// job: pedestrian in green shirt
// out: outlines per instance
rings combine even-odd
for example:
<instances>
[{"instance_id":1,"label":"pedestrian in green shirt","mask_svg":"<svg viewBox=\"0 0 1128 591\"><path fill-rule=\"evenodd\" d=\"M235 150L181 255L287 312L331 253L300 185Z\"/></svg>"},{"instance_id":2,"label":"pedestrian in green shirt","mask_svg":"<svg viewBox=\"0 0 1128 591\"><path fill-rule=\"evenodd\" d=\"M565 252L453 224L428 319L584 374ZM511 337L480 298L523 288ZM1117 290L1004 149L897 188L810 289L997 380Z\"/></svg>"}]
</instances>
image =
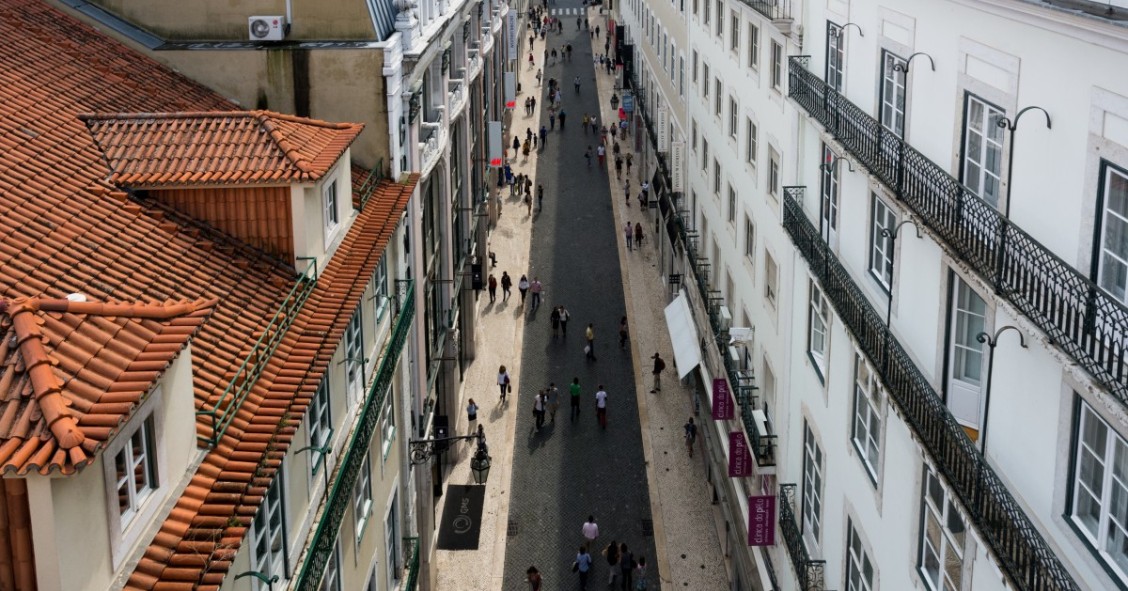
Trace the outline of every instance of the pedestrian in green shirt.
<instances>
[{"instance_id":1,"label":"pedestrian in green shirt","mask_svg":"<svg viewBox=\"0 0 1128 591\"><path fill-rule=\"evenodd\" d=\"M580 412L580 407L581 387L578 377L574 377L573 381L569 386L571 409L570 418L574 421L578 416Z\"/></svg>"}]
</instances>

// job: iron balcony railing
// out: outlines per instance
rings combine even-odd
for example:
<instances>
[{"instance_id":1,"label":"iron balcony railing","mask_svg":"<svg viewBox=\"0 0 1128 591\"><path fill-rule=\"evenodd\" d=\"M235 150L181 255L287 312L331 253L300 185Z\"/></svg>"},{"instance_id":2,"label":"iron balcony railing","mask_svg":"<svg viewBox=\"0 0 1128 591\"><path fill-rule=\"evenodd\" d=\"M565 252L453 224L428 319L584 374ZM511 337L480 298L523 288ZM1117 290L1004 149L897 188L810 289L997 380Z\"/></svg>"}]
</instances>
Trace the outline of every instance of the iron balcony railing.
<instances>
[{"instance_id":1,"label":"iron balcony railing","mask_svg":"<svg viewBox=\"0 0 1128 591\"><path fill-rule=\"evenodd\" d=\"M307 262L305 270L299 274L293 287L246 356L214 406L209 409L196 410L197 422L206 421L210 428L208 432L197 434L198 444L209 449L218 443L270 360L272 355L293 321L297 317L317 282L317 267L315 258L299 258Z\"/></svg>"},{"instance_id":2,"label":"iron balcony railing","mask_svg":"<svg viewBox=\"0 0 1128 591\"><path fill-rule=\"evenodd\" d=\"M823 292L874 367L902 417L949 487L961 501L971 520L996 558L1001 569L1018 589L1033 591L1077 590L1077 585L1008 490L949 411L940 396L885 324L883 315L875 310L849 273L820 238L819 233L801 208L803 187L786 187L784 193L784 228L822 287Z\"/></svg>"},{"instance_id":3,"label":"iron balcony railing","mask_svg":"<svg viewBox=\"0 0 1128 591\"><path fill-rule=\"evenodd\" d=\"M358 190L360 209L362 211L380 183L385 177L383 158L377 162L377 166L371 169L365 179L361 184Z\"/></svg>"},{"instance_id":4,"label":"iron balcony railing","mask_svg":"<svg viewBox=\"0 0 1128 591\"><path fill-rule=\"evenodd\" d=\"M418 578L420 567L420 542L418 537L404 538L405 545L404 549L405 553L405 575L404 584L399 591L416 591L418 584Z\"/></svg>"},{"instance_id":5,"label":"iron balcony railing","mask_svg":"<svg viewBox=\"0 0 1128 591\"><path fill-rule=\"evenodd\" d=\"M809 56L790 57L789 96L828 130L855 158L894 193L907 206L962 259L989 282L996 291L1030 319L1123 404L1128 405L1128 309L969 190L937 164L925 157L808 70Z\"/></svg>"},{"instance_id":6,"label":"iron balcony railing","mask_svg":"<svg viewBox=\"0 0 1128 591\"><path fill-rule=\"evenodd\" d=\"M358 422L349 440L334 477L330 493L308 549L294 588L300 591L314 591L319 589L326 565L333 553L337 542L340 526L352 500L352 492L378 426L385 403L414 315L414 284L410 283L400 303L396 319L383 357L367 392Z\"/></svg>"},{"instance_id":7,"label":"iron balcony railing","mask_svg":"<svg viewBox=\"0 0 1128 591\"><path fill-rule=\"evenodd\" d=\"M823 591L825 587L825 561L811 559L802 535L801 527L796 516L796 495L797 485L792 483L779 484L779 526L784 539L784 543L795 569L801 591Z\"/></svg>"},{"instance_id":8,"label":"iron balcony railing","mask_svg":"<svg viewBox=\"0 0 1128 591\"><path fill-rule=\"evenodd\" d=\"M791 0L741 0L742 2L773 21L786 20L791 20Z\"/></svg>"}]
</instances>

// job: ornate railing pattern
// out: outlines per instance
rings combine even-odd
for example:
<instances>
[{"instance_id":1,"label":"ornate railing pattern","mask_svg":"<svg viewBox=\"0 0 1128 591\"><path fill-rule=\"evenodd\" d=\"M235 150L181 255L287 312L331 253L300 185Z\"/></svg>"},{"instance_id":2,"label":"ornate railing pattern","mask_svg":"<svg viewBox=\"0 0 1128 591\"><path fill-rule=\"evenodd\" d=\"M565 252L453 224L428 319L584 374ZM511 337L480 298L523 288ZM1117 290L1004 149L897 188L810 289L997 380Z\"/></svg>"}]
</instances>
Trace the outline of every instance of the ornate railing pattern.
<instances>
[{"instance_id":1,"label":"ornate railing pattern","mask_svg":"<svg viewBox=\"0 0 1128 591\"><path fill-rule=\"evenodd\" d=\"M399 591L416 591L418 584L418 578L420 567L420 542L418 537L409 537L404 539L405 544L404 548L405 558L405 575L404 584Z\"/></svg>"},{"instance_id":2,"label":"ornate railing pattern","mask_svg":"<svg viewBox=\"0 0 1128 591\"><path fill-rule=\"evenodd\" d=\"M997 294L1013 304L1122 403L1128 406L1128 309L969 190L937 164L927 158L807 70L809 56L791 56L789 96L827 129L855 158L894 193L906 205L961 258L993 286Z\"/></svg>"},{"instance_id":3,"label":"ornate railing pattern","mask_svg":"<svg viewBox=\"0 0 1128 591\"><path fill-rule=\"evenodd\" d=\"M791 0L741 0L741 1L766 17L773 20L791 20Z\"/></svg>"},{"instance_id":4,"label":"ornate railing pattern","mask_svg":"<svg viewBox=\"0 0 1128 591\"><path fill-rule=\"evenodd\" d=\"M314 591L319 588L327 562L334 551L343 518L351 504L353 489L379 423L385 400L390 388L414 315L414 284L411 284L402 298L383 358L368 390L360 416L336 471L328 498L307 551L294 589L301 591Z\"/></svg>"},{"instance_id":5,"label":"ornate railing pattern","mask_svg":"<svg viewBox=\"0 0 1128 591\"><path fill-rule=\"evenodd\" d=\"M784 543L790 556L798 578L799 588L803 591L823 591L825 587L825 579L824 575L825 561L821 560L812 560L803 540L801 528L796 515L796 495L797 485L793 483L784 483L779 485L779 526L784 539Z\"/></svg>"},{"instance_id":6,"label":"ornate railing pattern","mask_svg":"<svg viewBox=\"0 0 1128 591\"><path fill-rule=\"evenodd\" d=\"M1076 590L1076 584L1024 512L952 415L930 383L886 326L882 315L873 307L847 271L819 237L819 233L801 208L803 187L787 187L784 192L784 228L806 261L844 325L853 335L863 352L873 363L881 380L900 414L949 486L959 499L1004 572L1017 588L1035 591Z\"/></svg>"},{"instance_id":7,"label":"ornate railing pattern","mask_svg":"<svg viewBox=\"0 0 1128 591\"><path fill-rule=\"evenodd\" d=\"M303 259L307 264L305 270L298 275L295 284L286 297L235 373L213 408L196 411L197 425L201 420L210 423L210 432L197 434L198 444L210 449L218 443L270 360L274 352L317 283L317 270L316 259Z\"/></svg>"}]
</instances>

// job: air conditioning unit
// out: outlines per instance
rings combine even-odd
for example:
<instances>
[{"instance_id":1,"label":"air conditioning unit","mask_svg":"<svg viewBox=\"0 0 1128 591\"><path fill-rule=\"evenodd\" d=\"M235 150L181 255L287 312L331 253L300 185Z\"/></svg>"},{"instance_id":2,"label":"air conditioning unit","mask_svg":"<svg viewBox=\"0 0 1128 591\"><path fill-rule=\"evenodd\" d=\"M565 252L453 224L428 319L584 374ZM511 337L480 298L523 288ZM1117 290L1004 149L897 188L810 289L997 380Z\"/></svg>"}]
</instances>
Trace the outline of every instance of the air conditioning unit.
<instances>
[{"instance_id":1,"label":"air conditioning unit","mask_svg":"<svg viewBox=\"0 0 1128 591\"><path fill-rule=\"evenodd\" d=\"M284 39L286 35L286 18L283 16L251 16L248 20L249 39L253 41L280 41Z\"/></svg>"},{"instance_id":2,"label":"air conditioning unit","mask_svg":"<svg viewBox=\"0 0 1128 591\"><path fill-rule=\"evenodd\" d=\"M726 305L721 305L718 312L719 318L719 327L722 332L728 331L731 326L732 321L732 317L731 313Z\"/></svg>"}]
</instances>

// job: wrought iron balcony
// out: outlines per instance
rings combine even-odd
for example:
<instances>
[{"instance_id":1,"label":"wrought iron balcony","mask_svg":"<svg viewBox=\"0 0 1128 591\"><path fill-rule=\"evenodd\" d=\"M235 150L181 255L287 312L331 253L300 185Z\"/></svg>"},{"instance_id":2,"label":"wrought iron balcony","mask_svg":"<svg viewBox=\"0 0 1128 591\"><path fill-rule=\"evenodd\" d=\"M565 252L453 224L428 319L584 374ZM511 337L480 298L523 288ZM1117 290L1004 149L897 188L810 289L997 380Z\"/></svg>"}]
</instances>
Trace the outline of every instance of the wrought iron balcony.
<instances>
[{"instance_id":1,"label":"wrought iron balcony","mask_svg":"<svg viewBox=\"0 0 1128 591\"><path fill-rule=\"evenodd\" d=\"M825 561L811 559L805 543L802 538L802 531L796 516L796 484L779 484L779 526L783 536L785 545L790 556L798 578L800 591L823 591L825 587Z\"/></svg>"},{"instance_id":2,"label":"wrought iron balcony","mask_svg":"<svg viewBox=\"0 0 1128 591\"><path fill-rule=\"evenodd\" d=\"M414 284L410 283L406 290L405 296L397 299L400 305L383 357L367 392L359 418L334 475L331 490L304 558L294 589L301 591L314 591L319 588L326 566L336 547L340 525L352 501L352 492L380 421L381 413L386 407L385 400L391 389L392 380L409 331L414 314Z\"/></svg>"},{"instance_id":3,"label":"wrought iron balcony","mask_svg":"<svg viewBox=\"0 0 1128 591\"><path fill-rule=\"evenodd\" d=\"M384 164L383 158L377 162L377 166L371 169L365 179L358 188L357 192L360 196L359 200L360 208L362 211L380 183L385 177Z\"/></svg>"},{"instance_id":4,"label":"wrought iron balcony","mask_svg":"<svg viewBox=\"0 0 1128 591\"><path fill-rule=\"evenodd\" d=\"M416 591L418 584L418 578L420 567L420 543L418 537L404 538L405 570L404 584L399 591Z\"/></svg>"},{"instance_id":5,"label":"wrought iron balcony","mask_svg":"<svg viewBox=\"0 0 1128 591\"><path fill-rule=\"evenodd\" d=\"M742 2L773 21L788 21L792 20L791 11L791 0L742 0Z\"/></svg>"},{"instance_id":6,"label":"wrought iron balcony","mask_svg":"<svg viewBox=\"0 0 1128 591\"><path fill-rule=\"evenodd\" d=\"M880 180L969 266L994 286L995 292L1015 306L1122 403L1128 407L1128 309L969 190L937 164L931 161L808 70L809 56L790 57L789 96L827 129L869 172Z\"/></svg>"},{"instance_id":7,"label":"wrought iron balcony","mask_svg":"<svg viewBox=\"0 0 1128 591\"><path fill-rule=\"evenodd\" d=\"M865 354L872 362L898 411L951 490L960 500L970 518L995 557L1000 568L1017 588L1033 591L1076 590L1077 586L1020 506L954 418L929 381L885 325L883 315L874 308L843 266L820 238L819 233L802 209L803 187L785 187L783 226L810 268L844 325L852 334Z\"/></svg>"}]
</instances>

